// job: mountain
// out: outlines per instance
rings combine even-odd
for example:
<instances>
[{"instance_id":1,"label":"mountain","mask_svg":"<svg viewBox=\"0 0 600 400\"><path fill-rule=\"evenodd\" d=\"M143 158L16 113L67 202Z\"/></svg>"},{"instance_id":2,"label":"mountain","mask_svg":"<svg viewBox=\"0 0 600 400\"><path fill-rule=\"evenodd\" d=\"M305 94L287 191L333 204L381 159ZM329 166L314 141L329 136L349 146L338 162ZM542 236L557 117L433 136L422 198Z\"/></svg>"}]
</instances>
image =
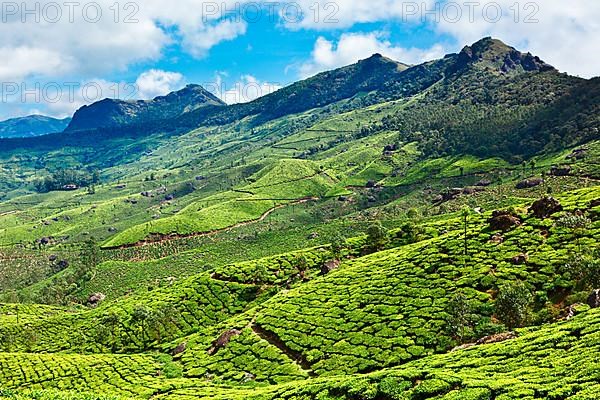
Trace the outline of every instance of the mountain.
<instances>
[{"instance_id":1,"label":"mountain","mask_svg":"<svg viewBox=\"0 0 600 400\"><path fill-rule=\"evenodd\" d=\"M165 96L156 97L152 100L126 101L115 99L106 99L78 109L66 131L89 130L99 128L120 126L134 124L142 124L160 120L170 119L199 108L211 106L224 106L225 103L199 85L188 85L184 89L170 93Z\"/></svg>"},{"instance_id":2,"label":"mountain","mask_svg":"<svg viewBox=\"0 0 600 400\"><path fill-rule=\"evenodd\" d=\"M29 116L10 119L0 122L0 138L18 138L39 136L62 131L67 127L71 120L70 118L58 119L40 115L31 115Z\"/></svg>"}]
</instances>

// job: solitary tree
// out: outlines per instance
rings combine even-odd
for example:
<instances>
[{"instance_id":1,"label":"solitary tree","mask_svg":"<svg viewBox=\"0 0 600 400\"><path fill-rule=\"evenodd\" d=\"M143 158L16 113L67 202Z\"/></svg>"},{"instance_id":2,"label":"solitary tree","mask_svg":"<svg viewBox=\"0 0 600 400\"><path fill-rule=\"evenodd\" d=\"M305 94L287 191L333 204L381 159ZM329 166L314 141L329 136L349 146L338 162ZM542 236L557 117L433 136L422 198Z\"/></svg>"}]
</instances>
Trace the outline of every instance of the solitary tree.
<instances>
[{"instance_id":1,"label":"solitary tree","mask_svg":"<svg viewBox=\"0 0 600 400\"><path fill-rule=\"evenodd\" d=\"M388 240L388 234L387 230L383 226L380 221L377 221L368 227L367 233L368 237L367 239L369 247L376 251L382 249L387 244Z\"/></svg>"},{"instance_id":2,"label":"solitary tree","mask_svg":"<svg viewBox=\"0 0 600 400\"><path fill-rule=\"evenodd\" d=\"M472 334L472 328L475 321L474 308L471 302L463 292L457 292L451 299L448 304L447 310L448 316L447 322L450 333L461 343Z\"/></svg>"},{"instance_id":3,"label":"solitary tree","mask_svg":"<svg viewBox=\"0 0 600 400\"><path fill-rule=\"evenodd\" d=\"M526 321L533 298L532 294L523 282L519 281L507 284L501 287L499 291L498 296L495 302L496 315L499 320L510 329L523 326Z\"/></svg>"},{"instance_id":4,"label":"solitary tree","mask_svg":"<svg viewBox=\"0 0 600 400\"><path fill-rule=\"evenodd\" d=\"M335 260L339 260L342 256L343 249L345 248L346 243L346 239L341 235L337 232L336 232L332 235L331 242L331 251L332 255Z\"/></svg>"}]
</instances>

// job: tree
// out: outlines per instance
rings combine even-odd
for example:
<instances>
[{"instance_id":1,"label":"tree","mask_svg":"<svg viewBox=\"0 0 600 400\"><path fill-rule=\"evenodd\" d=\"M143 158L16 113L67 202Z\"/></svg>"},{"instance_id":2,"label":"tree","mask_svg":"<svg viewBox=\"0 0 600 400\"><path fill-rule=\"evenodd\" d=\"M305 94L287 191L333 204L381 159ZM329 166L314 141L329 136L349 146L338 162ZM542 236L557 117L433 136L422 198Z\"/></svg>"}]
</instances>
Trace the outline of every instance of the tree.
<instances>
[{"instance_id":1,"label":"tree","mask_svg":"<svg viewBox=\"0 0 600 400\"><path fill-rule=\"evenodd\" d=\"M380 221L377 221L368 227L367 232L367 243L370 248L376 251L382 249L387 244L388 240L388 234L387 230L383 226Z\"/></svg>"},{"instance_id":2,"label":"tree","mask_svg":"<svg viewBox=\"0 0 600 400\"><path fill-rule=\"evenodd\" d=\"M523 282L517 280L517 282L506 284L500 288L495 302L496 316L500 321L510 329L523 326L527 319L529 311L533 298L532 294Z\"/></svg>"},{"instance_id":3,"label":"tree","mask_svg":"<svg viewBox=\"0 0 600 400\"><path fill-rule=\"evenodd\" d=\"M331 251L332 255L335 260L339 260L342 256L342 252L344 249L346 245L346 238L345 238L337 232L336 232L332 235L331 242Z\"/></svg>"},{"instance_id":4,"label":"tree","mask_svg":"<svg viewBox=\"0 0 600 400\"><path fill-rule=\"evenodd\" d=\"M108 329L110 336L110 344L113 354L116 350L117 343L116 339L119 328L121 324L121 317L115 311L111 311L104 316L101 320L102 325Z\"/></svg>"},{"instance_id":5,"label":"tree","mask_svg":"<svg viewBox=\"0 0 600 400\"><path fill-rule=\"evenodd\" d=\"M476 321L475 310L471 302L463 292L457 292L451 299L448 304L447 309L448 318L447 319L449 332L461 343L464 343L465 339L472 336L473 331L473 327Z\"/></svg>"},{"instance_id":6,"label":"tree","mask_svg":"<svg viewBox=\"0 0 600 400\"><path fill-rule=\"evenodd\" d=\"M140 329L142 342L145 343L145 338L150 336L147 333L148 320L149 321L151 317L152 311L146 307L142 305L137 305L134 309L131 317L131 321L132 325L136 325Z\"/></svg>"},{"instance_id":7,"label":"tree","mask_svg":"<svg viewBox=\"0 0 600 400\"><path fill-rule=\"evenodd\" d=\"M592 222L589 218L582 214L571 214L569 213L560 218L557 222L557 226L570 230L575 237L575 240L580 254L582 250L581 245L581 239L589 228Z\"/></svg>"}]
</instances>

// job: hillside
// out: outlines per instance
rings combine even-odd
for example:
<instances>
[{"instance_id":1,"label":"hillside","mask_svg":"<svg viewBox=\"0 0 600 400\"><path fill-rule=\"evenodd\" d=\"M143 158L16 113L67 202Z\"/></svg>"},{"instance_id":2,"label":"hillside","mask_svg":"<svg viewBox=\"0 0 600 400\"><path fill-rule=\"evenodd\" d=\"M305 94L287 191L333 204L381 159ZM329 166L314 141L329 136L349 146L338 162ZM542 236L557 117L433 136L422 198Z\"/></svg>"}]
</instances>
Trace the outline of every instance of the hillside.
<instances>
[{"instance_id":1,"label":"hillside","mask_svg":"<svg viewBox=\"0 0 600 400\"><path fill-rule=\"evenodd\" d=\"M15 138L39 136L57 132L61 132L67 127L71 120L70 118L63 119L59 119L38 115L33 115L25 117L11 119L0 122L0 138Z\"/></svg>"},{"instance_id":2,"label":"hillside","mask_svg":"<svg viewBox=\"0 0 600 400\"><path fill-rule=\"evenodd\" d=\"M600 154L598 78L588 80L562 74L536 56L518 51L496 39L486 38L442 59L411 66L376 55L349 66L317 75L246 104L225 106L197 85L148 102L104 101L80 110L65 133L0 141L0 399L101 399L474 400L511 399L594 400L600 396L599 342Z\"/></svg>"}]
</instances>

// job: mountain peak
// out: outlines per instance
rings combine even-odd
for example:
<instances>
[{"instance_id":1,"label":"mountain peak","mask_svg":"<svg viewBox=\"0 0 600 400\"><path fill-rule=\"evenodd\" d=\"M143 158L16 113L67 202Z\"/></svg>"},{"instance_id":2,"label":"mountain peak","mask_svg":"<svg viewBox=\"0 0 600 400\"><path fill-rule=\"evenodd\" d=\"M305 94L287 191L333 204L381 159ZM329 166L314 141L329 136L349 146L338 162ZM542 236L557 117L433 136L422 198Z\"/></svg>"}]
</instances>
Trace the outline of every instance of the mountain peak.
<instances>
[{"instance_id":1,"label":"mountain peak","mask_svg":"<svg viewBox=\"0 0 600 400\"><path fill-rule=\"evenodd\" d=\"M501 73L543 71L554 70L554 67L546 63L538 57L528 53L523 53L499 40L490 37L486 37L469 46L464 47L458 56L459 62L462 66L471 65L477 65L489 69L495 70Z\"/></svg>"},{"instance_id":2,"label":"mountain peak","mask_svg":"<svg viewBox=\"0 0 600 400\"><path fill-rule=\"evenodd\" d=\"M199 85L191 84L180 90L172 92L164 96L160 96L148 101L126 101L115 99L105 99L88 106L84 106L77 111L67 129L71 131L76 130L87 130L105 127L145 123L165 119L174 118L184 113L207 106L225 106L224 102Z\"/></svg>"}]
</instances>

